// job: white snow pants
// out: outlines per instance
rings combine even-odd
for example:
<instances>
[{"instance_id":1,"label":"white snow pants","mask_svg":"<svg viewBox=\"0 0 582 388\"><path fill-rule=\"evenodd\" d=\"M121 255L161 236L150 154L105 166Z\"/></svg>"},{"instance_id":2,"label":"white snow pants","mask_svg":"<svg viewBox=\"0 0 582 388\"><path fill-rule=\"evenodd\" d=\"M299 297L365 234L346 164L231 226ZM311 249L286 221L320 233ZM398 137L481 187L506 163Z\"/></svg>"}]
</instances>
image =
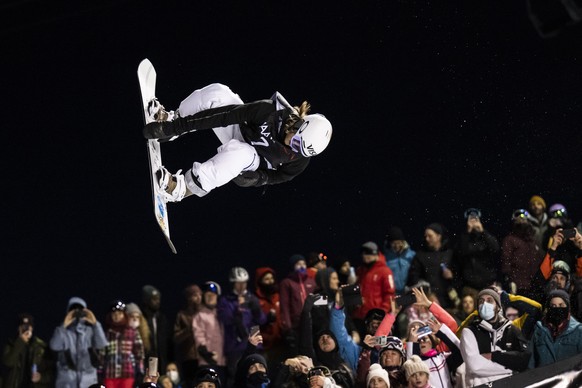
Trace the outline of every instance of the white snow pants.
<instances>
[{"instance_id":1,"label":"white snow pants","mask_svg":"<svg viewBox=\"0 0 582 388\"><path fill-rule=\"evenodd\" d=\"M238 124L212 129L222 144L218 149L215 156L203 163L194 162L192 169L185 173L185 181L189 190L198 196L202 196L217 187L224 185L244 171L254 171L258 168L260 160L255 148L244 141ZM230 88L221 84L215 83L197 90L181 102L178 110L181 117L192 115L200 111L227 105L243 104L241 98L230 90ZM201 186L204 192L199 191ZM195 181L197 177L199 186Z\"/></svg>"}]
</instances>

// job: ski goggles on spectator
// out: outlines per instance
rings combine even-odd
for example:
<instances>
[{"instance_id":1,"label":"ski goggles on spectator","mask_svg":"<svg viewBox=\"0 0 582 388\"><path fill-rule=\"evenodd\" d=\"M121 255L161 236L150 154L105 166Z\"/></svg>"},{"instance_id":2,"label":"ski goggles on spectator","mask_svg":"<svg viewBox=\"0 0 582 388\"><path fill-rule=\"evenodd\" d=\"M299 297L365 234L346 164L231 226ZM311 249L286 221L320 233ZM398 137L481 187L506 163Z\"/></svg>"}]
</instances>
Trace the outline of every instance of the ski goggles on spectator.
<instances>
[{"instance_id":1,"label":"ski goggles on spectator","mask_svg":"<svg viewBox=\"0 0 582 388\"><path fill-rule=\"evenodd\" d=\"M215 369L211 368L206 368L202 370L196 375L196 376L194 380L199 383L202 382L215 382L219 381L219 376Z\"/></svg>"},{"instance_id":2,"label":"ski goggles on spectator","mask_svg":"<svg viewBox=\"0 0 582 388\"><path fill-rule=\"evenodd\" d=\"M529 213L524 209L518 209L514 211L512 215L512 219L522 218L524 219L528 217L529 215Z\"/></svg>"},{"instance_id":3,"label":"ski goggles on spectator","mask_svg":"<svg viewBox=\"0 0 582 388\"><path fill-rule=\"evenodd\" d=\"M563 209L557 209L550 213L550 218L563 218L567 217L567 213L565 208L561 208Z\"/></svg>"},{"instance_id":4,"label":"ski goggles on spectator","mask_svg":"<svg viewBox=\"0 0 582 388\"><path fill-rule=\"evenodd\" d=\"M479 209L475 208L468 208L464 213L464 217L465 219L474 218L481 218L481 212Z\"/></svg>"}]
</instances>

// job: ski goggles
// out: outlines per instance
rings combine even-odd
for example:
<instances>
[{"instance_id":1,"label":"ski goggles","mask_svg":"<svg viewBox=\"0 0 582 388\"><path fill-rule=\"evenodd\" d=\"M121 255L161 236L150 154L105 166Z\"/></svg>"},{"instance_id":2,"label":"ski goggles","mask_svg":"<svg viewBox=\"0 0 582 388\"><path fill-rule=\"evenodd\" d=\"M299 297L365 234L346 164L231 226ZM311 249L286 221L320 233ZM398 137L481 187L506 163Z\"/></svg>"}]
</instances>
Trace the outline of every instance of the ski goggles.
<instances>
[{"instance_id":1,"label":"ski goggles","mask_svg":"<svg viewBox=\"0 0 582 388\"><path fill-rule=\"evenodd\" d=\"M301 135L296 133L296 134L293 135L290 142L290 147L294 152L302 154L301 147L302 142Z\"/></svg>"},{"instance_id":2,"label":"ski goggles","mask_svg":"<svg viewBox=\"0 0 582 388\"><path fill-rule=\"evenodd\" d=\"M566 209L562 208L563 209L557 209L551 212L550 217L553 218L563 218L567 217L567 214Z\"/></svg>"},{"instance_id":3,"label":"ski goggles","mask_svg":"<svg viewBox=\"0 0 582 388\"><path fill-rule=\"evenodd\" d=\"M523 218L521 219L526 219L529 215L529 213L524 209L518 209L514 211L512 215L512 219Z\"/></svg>"}]
</instances>

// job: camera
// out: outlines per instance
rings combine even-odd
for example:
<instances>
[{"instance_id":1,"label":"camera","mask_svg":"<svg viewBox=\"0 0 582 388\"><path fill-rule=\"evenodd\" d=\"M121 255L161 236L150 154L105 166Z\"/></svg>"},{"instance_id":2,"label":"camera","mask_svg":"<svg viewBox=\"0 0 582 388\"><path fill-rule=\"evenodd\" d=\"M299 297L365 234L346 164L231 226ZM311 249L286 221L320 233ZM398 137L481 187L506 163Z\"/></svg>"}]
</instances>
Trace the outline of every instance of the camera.
<instances>
[{"instance_id":1,"label":"camera","mask_svg":"<svg viewBox=\"0 0 582 388\"><path fill-rule=\"evenodd\" d=\"M571 228L567 229L563 229L562 232L561 232L565 240L568 239L572 238L576 236L576 229L574 228Z\"/></svg>"},{"instance_id":2,"label":"camera","mask_svg":"<svg viewBox=\"0 0 582 388\"><path fill-rule=\"evenodd\" d=\"M388 337L386 336L375 336L374 339L374 345L381 346L386 346L388 342Z\"/></svg>"},{"instance_id":3,"label":"camera","mask_svg":"<svg viewBox=\"0 0 582 388\"><path fill-rule=\"evenodd\" d=\"M73 314L73 317L76 319L81 319L85 317L86 316L86 312L82 309L76 309Z\"/></svg>"},{"instance_id":4,"label":"camera","mask_svg":"<svg viewBox=\"0 0 582 388\"><path fill-rule=\"evenodd\" d=\"M343 297L344 305L347 306L356 306L362 304L362 300L361 293L359 285L351 285L342 287L341 289Z\"/></svg>"}]
</instances>

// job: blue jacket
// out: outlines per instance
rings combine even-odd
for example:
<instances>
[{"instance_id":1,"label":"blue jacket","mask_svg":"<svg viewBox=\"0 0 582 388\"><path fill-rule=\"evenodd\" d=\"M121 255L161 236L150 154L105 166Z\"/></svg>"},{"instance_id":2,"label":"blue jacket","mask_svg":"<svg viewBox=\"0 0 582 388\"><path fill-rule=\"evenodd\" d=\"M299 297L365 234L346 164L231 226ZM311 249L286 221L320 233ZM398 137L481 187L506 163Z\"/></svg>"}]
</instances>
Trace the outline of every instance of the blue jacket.
<instances>
[{"instance_id":1,"label":"blue jacket","mask_svg":"<svg viewBox=\"0 0 582 388\"><path fill-rule=\"evenodd\" d=\"M336 338L338 343L339 351L341 358L351 367L353 371L356 371L361 348L353 341L352 337L348 335L347 329L345 327L345 313L343 309L336 309L335 306L330 309L330 330Z\"/></svg>"},{"instance_id":2,"label":"blue jacket","mask_svg":"<svg viewBox=\"0 0 582 388\"><path fill-rule=\"evenodd\" d=\"M554 342L548 328L543 325L541 321L537 321L533 336L530 342L530 347L532 351L532 356L529 363L529 368L535 368L557 362L582 353L582 324L571 316L568 326L565 331L560 334Z\"/></svg>"},{"instance_id":3,"label":"blue jacket","mask_svg":"<svg viewBox=\"0 0 582 388\"><path fill-rule=\"evenodd\" d=\"M395 282L396 290L396 294L401 295L404 293L404 289L408 280L408 275L412 260L415 256L416 252L409 247L405 249L402 253L398 254L388 247L386 247L385 249L386 265L392 270Z\"/></svg>"}]
</instances>

